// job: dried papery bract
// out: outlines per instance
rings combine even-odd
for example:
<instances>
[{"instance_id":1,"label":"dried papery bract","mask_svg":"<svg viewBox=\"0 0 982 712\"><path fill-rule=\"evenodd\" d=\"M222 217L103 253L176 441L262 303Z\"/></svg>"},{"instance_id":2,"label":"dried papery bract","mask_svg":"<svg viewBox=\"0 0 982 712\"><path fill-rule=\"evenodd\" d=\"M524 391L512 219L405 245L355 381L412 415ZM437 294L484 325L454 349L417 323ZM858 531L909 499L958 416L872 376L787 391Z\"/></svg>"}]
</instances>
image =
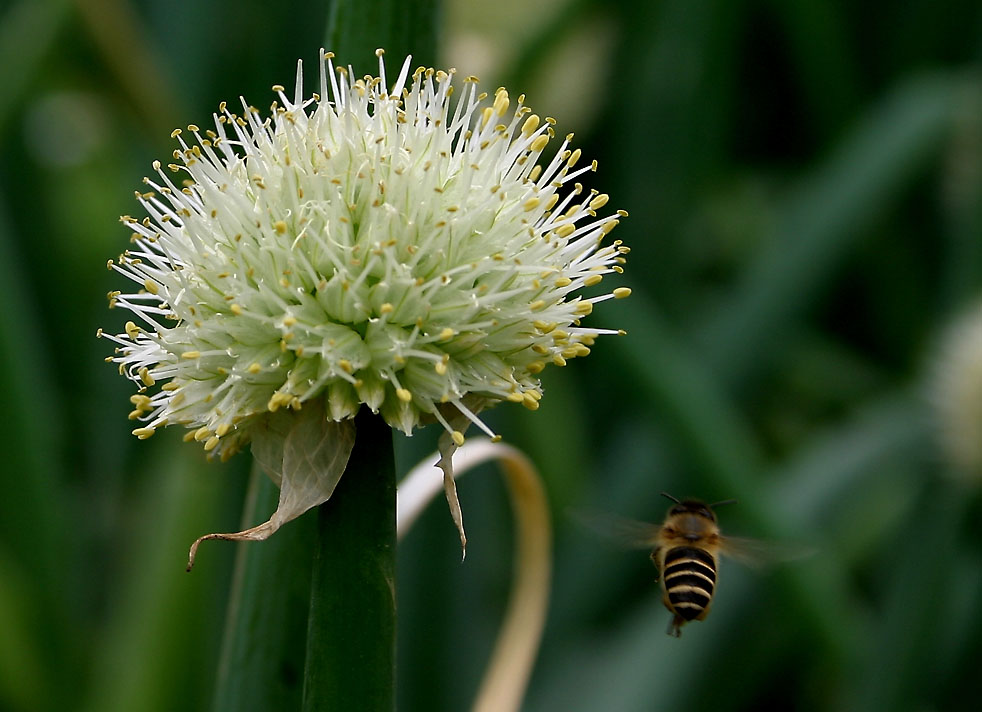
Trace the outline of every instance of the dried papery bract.
<instances>
[{"instance_id":1,"label":"dried papery bract","mask_svg":"<svg viewBox=\"0 0 982 712\"><path fill-rule=\"evenodd\" d=\"M226 458L248 443L271 476L291 486L263 534L331 494L350 434L324 423L349 423L363 405L380 414L389 425L410 434L418 425L437 421L445 430L446 467L470 423L493 436L478 414L502 400L537 408L542 392L538 376L543 369L588 354L596 336L620 332L581 324L597 302L630 294L626 286L584 297L581 292L621 269L628 248L605 238L625 212L605 213L608 195L584 188L579 179L596 168L569 147L568 135L548 160L542 160L554 136L553 119L541 119L502 88L488 97L471 77L457 82L453 71L411 70L409 58L390 85L380 56L379 77L355 78L322 54L319 93L305 99L300 68L292 98L279 86L268 119L244 101L238 115L222 104L210 131L193 126L173 132L179 146L170 165L154 164L155 175L137 197L147 217L124 217L134 245L109 265L138 285L132 292L111 292L110 303L135 313L120 334L102 334L118 345L113 360L138 389L130 417L139 423L133 434L145 439L165 425L179 424L211 454ZM309 475L291 471L303 458L287 457L301 433L339 449L316 487L301 485ZM449 472L446 491L463 540L462 523Z\"/></svg>"}]
</instances>

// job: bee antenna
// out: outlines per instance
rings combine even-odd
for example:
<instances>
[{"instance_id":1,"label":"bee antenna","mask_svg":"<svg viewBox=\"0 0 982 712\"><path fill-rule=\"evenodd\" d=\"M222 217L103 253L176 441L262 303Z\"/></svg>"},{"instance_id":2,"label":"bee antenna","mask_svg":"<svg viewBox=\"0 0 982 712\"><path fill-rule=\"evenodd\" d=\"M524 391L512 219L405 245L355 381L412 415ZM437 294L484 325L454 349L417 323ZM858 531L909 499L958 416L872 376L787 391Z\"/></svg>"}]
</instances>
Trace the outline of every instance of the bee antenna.
<instances>
[{"instance_id":1,"label":"bee antenna","mask_svg":"<svg viewBox=\"0 0 982 712\"><path fill-rule=\"evenodd\" d=\"M677 504L681 504L680 500L668 493L663 491L661 495L674 502Z\"/></svg>"},{"instance_id":2,"label":"bee antenna","mask_svg":"<svg viewBox=\"0 0 982 712\"><path fill-rule=\"evenodd\" d=\"M710 505L710 508L715 508L719 506L731 504L736 504L739 500L731 498L723 501L716 502Z\"/></svg>"}]
</instances>

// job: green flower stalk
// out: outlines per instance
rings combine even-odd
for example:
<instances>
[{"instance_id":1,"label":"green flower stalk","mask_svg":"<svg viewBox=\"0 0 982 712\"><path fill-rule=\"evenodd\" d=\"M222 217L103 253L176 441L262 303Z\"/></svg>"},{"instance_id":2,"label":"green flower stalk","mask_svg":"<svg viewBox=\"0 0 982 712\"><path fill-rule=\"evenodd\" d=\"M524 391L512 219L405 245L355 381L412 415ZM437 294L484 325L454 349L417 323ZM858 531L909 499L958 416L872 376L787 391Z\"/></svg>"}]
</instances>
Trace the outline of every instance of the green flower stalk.
<instances>
[{"instance_id":1,"label":"green flower stalk","mask_svg":"<svg viewBox=\"0 0 982 712\"><path fill-rule=\"evenodd\" d=\"M543 120L502 88L488 98L472 76L455 83L455 73L420 68L410 74L410 58L390 85L379 50L379 77L356 78L321 52L319 92L305 99L300 63L292 99L280 85L268 119L243 101L239 115L222 104L209 131L193 126L173 132L179 146L170 165L155 164L148 192L136 194L146 218L121 218L132 230L133 246L109 266L136 283L136 290L110 293L110 303L134 312L121 334L102 334L118 344L112 360L137 387L131 418L140 423L132 433L143 440L165 425L182 424L210 455L225 459L247 444L281 489L280 508L266 525L223 538L265 538L281 524L328 499L344 468L353 442L353 417L363 405L380 414L389 425L410 435L421 423L438 422L446 432L443 441L445 480L455 520L461 526L449 460L471 423L494 438L479 412L504 400L538 408L542 369L588 354L597 336L619 332L580 324L597 302L630 294L625 286L587 298L579 291L620 270L628 247L603 240L625 212L601 214L609 196L584 189L578 179L597 165L577 166L581 155L566 136L548 161L540 160L554 136L553 119Z\"/></svg>"}]
</instances>

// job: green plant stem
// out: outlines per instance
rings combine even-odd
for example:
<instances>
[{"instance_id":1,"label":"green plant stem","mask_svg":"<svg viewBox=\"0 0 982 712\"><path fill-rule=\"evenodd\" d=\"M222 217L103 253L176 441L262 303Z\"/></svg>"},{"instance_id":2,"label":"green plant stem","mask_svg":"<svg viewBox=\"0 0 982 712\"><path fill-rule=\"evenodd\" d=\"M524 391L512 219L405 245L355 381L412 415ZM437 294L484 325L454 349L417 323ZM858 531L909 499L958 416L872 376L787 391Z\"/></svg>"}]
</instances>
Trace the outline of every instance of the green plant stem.
<instances>
[{"instance_id":1,"label":"green plant stem","mask_svg":"<svg viewBox=\"0 0 982 712\"><path fill-rule=\"evenodd\" d=\"M439 0L416 0L409 2L402 0L331 0L328 5L328 21L326 31L326 49L335 53L339 64L352 66L356 76L377 72L377 61L374 55L376 49L381 48L386 50L386 64L394 78L407 55L413 55L413 66L435 66L441 10Z\"/></svg>"},{"instance_id":2,"label":"green plant stem","mask_svg":"<svg viewBox=\"0 0 982 712\"><path fill-rule=\"evenodd\" d=\"M238 712L297 709L301 702L306 634L306 614L310 593L311 563L315 546L316 513L308 512L279 531L266 542L239 542L230 602L218 673L213 709L217 712ZM255 464L241 528L246 528L265 519L277 504L278 488Z\"/></svg>"},{"instance_id":3,"label":"green plant stem","mask_svg":"<svg viewBox=\"0 0 982 712\"><path fill-rule=\"evenodd\" d=\"M326 710L393 711L395 698L395 472L391 430L381 417L363 408L356 418L356 440L346 469L331 499L318 508L317 547L313 565L303 695L303 711Z\"/></svg>"}]
</instances>

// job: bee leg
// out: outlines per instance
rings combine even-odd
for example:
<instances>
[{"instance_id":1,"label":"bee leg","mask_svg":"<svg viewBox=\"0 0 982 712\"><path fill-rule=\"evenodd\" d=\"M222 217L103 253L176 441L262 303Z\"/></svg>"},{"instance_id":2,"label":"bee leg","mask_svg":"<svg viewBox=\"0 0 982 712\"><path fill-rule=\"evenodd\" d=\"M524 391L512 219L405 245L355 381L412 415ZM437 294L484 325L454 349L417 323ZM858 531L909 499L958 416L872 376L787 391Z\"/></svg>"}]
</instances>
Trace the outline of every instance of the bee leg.
<instances>
[{"instance_id":1,"label":"bee leg","mask_svg":"<svg viewBox=\"0 0 982 712\"><path fill-rule=\"evenodd\" d=\"M667 634L680 639L681 633L681 627L687 621L677 614L675 614L669 624Z\"/></svg>"},{"instance_id":2,"label":"bee leg","mask_svg":"<svg viewBox=\"0 0 982 712\"><path fill-rule=\"evenodd\" d=\"M651 553L650 557L654 565L656 570L655 583L658 583L660 579L660 572L658 559L658 555L660 551L660 547L656 547Z\"/></svg>"}]
</instances>

